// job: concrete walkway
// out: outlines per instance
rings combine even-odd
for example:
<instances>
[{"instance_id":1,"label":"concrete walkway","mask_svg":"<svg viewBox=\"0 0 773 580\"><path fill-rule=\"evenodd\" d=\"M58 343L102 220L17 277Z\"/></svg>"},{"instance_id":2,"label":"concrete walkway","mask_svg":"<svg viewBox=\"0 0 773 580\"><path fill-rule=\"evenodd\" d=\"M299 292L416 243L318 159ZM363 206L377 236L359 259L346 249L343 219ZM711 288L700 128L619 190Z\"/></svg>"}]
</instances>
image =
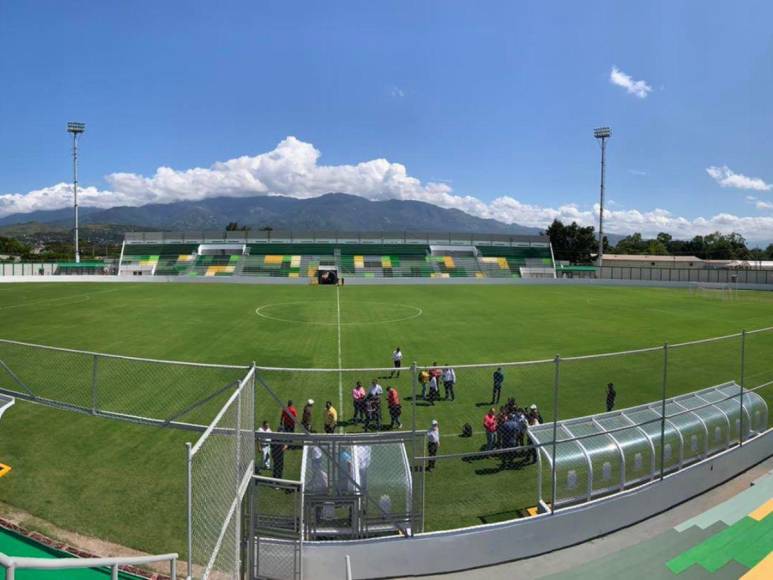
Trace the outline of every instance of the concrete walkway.
<instances>
[{"instance_id":1,"label":"concrete walkway","mask_svg":"<svg viewBox=\"0 0 773 580\"><path fill-rule=\"evenodd\" d=\"M568 571L594 560L608 556L626 548L633 546L674 528L686 521L697 517L739 493L749 488L755 480L764 476L773 469L773 457L772 457L723 484L664 513L619 531L576 546L560 550L540 556L499 565L462 572L442 575L443 577L458 580L489 580L523 578L535 579ZM417 578L436 578L439 576L425 576Z\"/></svg>"}]
</instances>

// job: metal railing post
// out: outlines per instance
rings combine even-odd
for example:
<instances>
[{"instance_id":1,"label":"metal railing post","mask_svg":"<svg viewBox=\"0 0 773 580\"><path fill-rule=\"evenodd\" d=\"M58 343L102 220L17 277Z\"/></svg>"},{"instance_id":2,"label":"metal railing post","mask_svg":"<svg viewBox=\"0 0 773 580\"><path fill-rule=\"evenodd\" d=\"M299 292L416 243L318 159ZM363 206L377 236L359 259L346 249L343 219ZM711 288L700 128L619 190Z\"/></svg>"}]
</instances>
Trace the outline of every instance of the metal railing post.
<instances>
[{"instance_id":1,"label":"metal railing post","mask_svg":"<svg viewBox=\"0 0 773 580\"><path fill-rule=\"evenodd\" d=\"M742 446L744 437L743 426L744 411L743 402L743 397L745 385L745 342L746 332L744 328L741 333L740 362L740 385L739 400L740 404L739 415L739 446ZM749 425L749 426L751 430L751 425Z\"/></svg>"},{"instance_id":2,"label":"metal railing post","mask_svg":"<svg viewBox=\"0 0 773 580\"><path fill-rule=\"evenodd\" d=\"M170 577L172 580L176 580L177 576L177 560L176 558L172 558L170 565Z\"/></svg>"},{"instance_id":3,"label":"metal railing post","mask_svg":"<svg viewBox=\"0 0 773 580\"><path fill-rule=\"evenodd\" d=\"M97 410L97 371L99 356L94 354L92 365L92 379L91 390L92 410L92 414L96 416Z\"/></svg>"},{"instance_id":4,"label":"metal railing post","mask_svg":"<svg viewBox=\"0 0 773 580\"><path fill-rule=\"evenodd\" d=\"M557 432L558 410L559 399L558 395L560 379L560 355L556 355L555 360L554 386L553 409L553 431L551 472L551 514L555 513L557 490L556 455L557 441Z\"/></svg>"},{"instance_id":5,"label":"metal railing post","mask_svg":"<svg viewBox=\"0 0 773 580\"><path fill-rule=\"evenodd\" d=\"M236 437L235 446L235 478L234 501L237 501L239 497L241 473L241 408L242 404L241 400L243 393L244 385L241 386L242 390L236 398L236 429L235 433ZM234 570L238 570L241 566L241 549L242 545L241 528L241 503L238 508L234 510L234 524L236 541L234 543Z\"/></svg>"},{"instance_id":6,"label":"metal railing post","mask_svg":"<svg viewBox=\"0 0 773 580\"><path fill-rule=\"evenodd\" d=\"M417 459L417 440L416 425L417 395L417 365L415 361L411 365L412 409L412 434L411 438L412 454L411 469L415 472L418 468ZM414 515L414 520L411 526L411 534L414 535L419 522L415 515L417 501L413 500L412 511ZM422 513L423 511L424 481L423 468L422 470L422 484L421 488L422 500Z\"/></svg>"},{"instance_id":7,"label":"metal railing post","mask_svg":"<svg viewBox=\"0 0 773 580\"><path fill-rule=\"evenodd\" d=\"M187 560L188 568L186 577L190 580L193 576L193 567L192 546L193 542L192 517L192 461L192 443L186 442L187 456L187 553Z\"/></svg>"},{"instance_id":8,"label":"metal railing post","mask_svg":"<svg viewBox=\"0 0 773 580\"><path fill-rule=\"evenodd\" d=\"M666 404L668 373L668 342L664 343L663 352L664 356L663 363L662 392L661 403L661 423L660 446L660 479L664 479L665 465L665 434L666 412Z\"/></svg>"}]
</instances>

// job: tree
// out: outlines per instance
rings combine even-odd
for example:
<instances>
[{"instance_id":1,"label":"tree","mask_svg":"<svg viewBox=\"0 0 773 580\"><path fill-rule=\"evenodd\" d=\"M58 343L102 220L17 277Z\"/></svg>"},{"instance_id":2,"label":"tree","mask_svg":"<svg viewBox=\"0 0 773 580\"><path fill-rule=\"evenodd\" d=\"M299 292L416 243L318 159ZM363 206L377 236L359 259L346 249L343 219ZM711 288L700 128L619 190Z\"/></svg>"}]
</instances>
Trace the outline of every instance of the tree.
<instances>
[{"instance_id":1,"label":"tree","mask_svg":"<svg viewBox=\"0 0 773 580\"><path fill-rule=\"evenodd\" d=\"M577 264L588 264L592 262L592 254L597 253L597 242L593 226L582 227L575 222L568 226L564 225L560 220L556 219L546 230L546 234L550 239L556 260L562 260Z\"/></svg>"},{"instance_id":2,"label":"tree","mask_svg":"<svg viewBox=\"0 0 773 580\"><path fill-rule=\"evenodd\" d=\"M247 226L239 226L238 222L229 222L226 227L226 231L249 231L250 228Z\"/></svg>"}]
</instances>

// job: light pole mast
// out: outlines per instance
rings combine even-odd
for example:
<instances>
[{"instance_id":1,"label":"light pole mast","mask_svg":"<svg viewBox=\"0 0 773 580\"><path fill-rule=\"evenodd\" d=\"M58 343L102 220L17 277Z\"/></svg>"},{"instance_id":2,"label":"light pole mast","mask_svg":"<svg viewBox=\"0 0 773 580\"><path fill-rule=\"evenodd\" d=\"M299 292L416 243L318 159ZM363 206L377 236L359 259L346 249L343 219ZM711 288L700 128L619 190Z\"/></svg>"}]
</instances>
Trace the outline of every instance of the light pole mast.
<instances>
[{"instance_id":1,"label":"light pole mast","mask_svg":"<svg viewBox=\"0 0 773 580\"><path fill-rule=\"evenodd\" d=\"M601 268L603 255L603 218L605 191L605 161L606 141L611 135L610 127L601 127L594 130L594 137L600 141L601 147L601 168L600 191L599 227L598 254L598 267Z\"/></svg>"},{"instance_id":2,"label":"light pole mast","mask_svg":"<svg viewBox=\"0 0 773 580\"><path fill-rule=\"evenodd\" d=\"M72 134L73 140L72 152L73 156L73 185L74 207L74 246L75 262L80 263L79 242L78 198L77 196L78 176L78 167L77 163L78 155L78 139L79 135L85 132L85 124L78 122L68 122L67 127L67 131Z\"/></svg>"}]
</instances>

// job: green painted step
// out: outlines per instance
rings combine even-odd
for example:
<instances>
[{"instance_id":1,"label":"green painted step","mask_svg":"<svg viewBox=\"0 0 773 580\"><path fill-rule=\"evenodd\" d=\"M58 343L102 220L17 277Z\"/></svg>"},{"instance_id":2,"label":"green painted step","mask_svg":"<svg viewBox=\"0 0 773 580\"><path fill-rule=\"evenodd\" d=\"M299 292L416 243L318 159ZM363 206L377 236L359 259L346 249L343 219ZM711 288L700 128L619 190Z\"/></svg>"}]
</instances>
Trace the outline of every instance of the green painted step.
<instances>
[{"instance_id":1,"label":"green painted step","mask_svg":"<svg viewBox=\"0 0 773 580\"><path fill-rule=\"evenodd\" d=\"M692 566L698 564L710 572L714 572L732 560L738 560L737 556L743 552L747 553L745 561L741 563L751 568L763 558L771 548L768 542L768 549L755 560L759 550L749 548L759 542L766 542L773 531L773 518L767 517L761 522L746 517L731 526L709 538L700 544L695 546L667 563L669 569L678 574Z\"/></svg>"},{"instance_id":2,"label":"green painted step","mask_svg":"<svg viewBox=\"0 0 773 580\"><path fill-rule=\"evenodd\" d=\"M669 530L637 545L619 551L608 556L596 559L568 572L553 576L551 578L590 580L601 578L625 578L629 580L634 577L659 578L674 578L673 573L664 565L667 561L726 528L725 524L719 523L706 530L695 527L680 533L673 530ZM640 572L642 576L634 576Z\"/></svg>"},{"instance_id":3,"label":"green painted step","mask_svg":"<svg viewBox=\"0 0 773 580\"><path fill-rule=\"evenodd\" d=\"M692 526L698 526L704 528L718 521L722 521L731 526L746 516L773 496L773 471L766 475L756 480L752 486L728 500L710 509L705 512L678 525L675 529L681 531Z\"/></svg>"}]
</instances>

